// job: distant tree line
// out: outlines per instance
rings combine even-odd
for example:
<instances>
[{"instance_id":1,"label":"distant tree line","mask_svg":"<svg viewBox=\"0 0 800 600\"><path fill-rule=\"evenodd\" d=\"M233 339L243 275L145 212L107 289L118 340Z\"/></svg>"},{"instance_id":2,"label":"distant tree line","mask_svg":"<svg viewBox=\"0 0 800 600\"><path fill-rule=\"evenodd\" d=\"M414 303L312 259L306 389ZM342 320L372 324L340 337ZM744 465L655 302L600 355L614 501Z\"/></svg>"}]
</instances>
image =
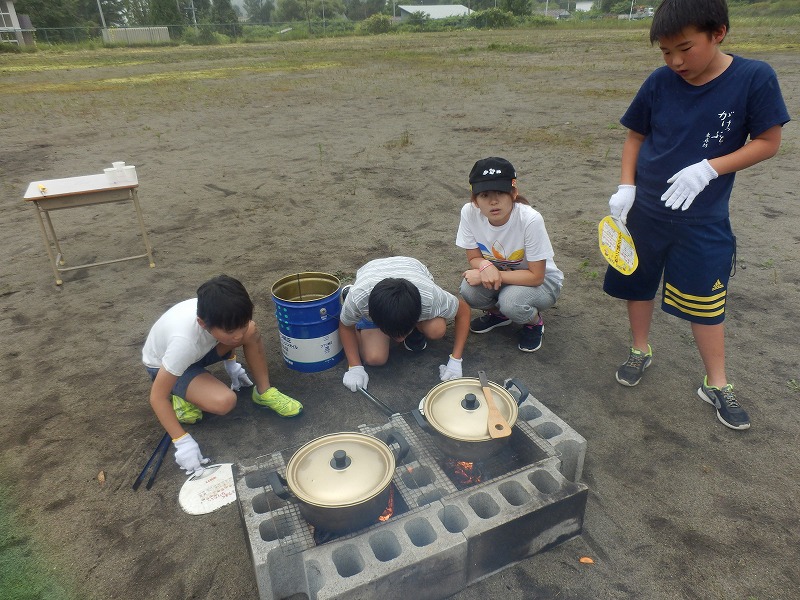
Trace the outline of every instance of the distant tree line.
<instances>
[{"instance_id":1,"label":"distant tree line","mask_svg":"<svg viewBox=\"0 0 800 600\"><path fill-rule=\"evenodd\" d=\"M107 26L191 25L196 23L231 24L238 23L240 15L250 23L261 24L322 19L360 21L379 14L391 16L395 5L427 5L447 3L463 4L476 12L494 8L520 16L542 13L546 6L551 10L574 10L575 0L394 0L283 0L243 0L242 9L232 4L231 0L98 0L54 0L15 0L16 13L29 15L35 28L47 28L97 26L102 24L100 8ZM797 14L798 0L727 0L733 11L738 7L743 15L758 12L765 14ZM629 13L632 0L595 0L591 13L598 15ZM661 0L634 0L634 9L657 6Z\"/></svg>"},{"instance_id":2,"label":"distant tree line","mask_svg":"<svg viewBox=\"0 0 800 600\"><path fill-rule=\"evenodd\" d=\"M15 0L16 13L29 15L34 26L38 28L56 28L100 25L104 19L107 26L135 25L140 26L193 24L193 22L218 23L238 23L238 15L230 0L168 0L98 0L67 0Z\"/></svg>"}]
</instances>

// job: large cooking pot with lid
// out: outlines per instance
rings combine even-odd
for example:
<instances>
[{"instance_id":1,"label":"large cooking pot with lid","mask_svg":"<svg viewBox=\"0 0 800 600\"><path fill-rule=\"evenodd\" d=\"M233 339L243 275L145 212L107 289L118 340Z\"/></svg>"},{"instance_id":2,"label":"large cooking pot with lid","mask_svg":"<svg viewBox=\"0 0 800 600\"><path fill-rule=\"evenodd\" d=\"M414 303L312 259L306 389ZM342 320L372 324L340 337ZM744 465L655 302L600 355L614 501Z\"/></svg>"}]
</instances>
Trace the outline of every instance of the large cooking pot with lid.
<instances>
[{"instance_id":1,"label":"large cooking pot with lid","mask_svg":"<svg viewBox=\"0 0 800 600\"><path fill-rule=\"evenodd\" d=\"M481 461L491 457L503 450L509 442L509 437L495 438L490 437L488 422L489 412L479 379L463 377L443 382L432 388L420 404L420 408L411 412L420 425L431 434L432 439L443 453L458 460L469 462ZM503 386L490 381L488 387L492 391L494 403L512 430L518 417L518 406L528 396L528 389L512 378ZM510 390L514 386L521 392L517 400Z\"/></svg>"},{"instance_id":2,"label":"large cooking pot with lid","mask_svg":"<svg viewBox=\"0 0 800 600\"><path fill-rule=\"evenodd\" d=\"M397 462L406 455L410 447L400 433L392 429L385 442L371 435L353 432L332 433L315 439L300 447L291 457L286 467L286 477L282 478L277 472L268 473L267 478L276 495L289 501L293 495L303 516L312 525L333 534L354 531L376 522L389 503L390 486Z\"/></svg>"}]
</instances>

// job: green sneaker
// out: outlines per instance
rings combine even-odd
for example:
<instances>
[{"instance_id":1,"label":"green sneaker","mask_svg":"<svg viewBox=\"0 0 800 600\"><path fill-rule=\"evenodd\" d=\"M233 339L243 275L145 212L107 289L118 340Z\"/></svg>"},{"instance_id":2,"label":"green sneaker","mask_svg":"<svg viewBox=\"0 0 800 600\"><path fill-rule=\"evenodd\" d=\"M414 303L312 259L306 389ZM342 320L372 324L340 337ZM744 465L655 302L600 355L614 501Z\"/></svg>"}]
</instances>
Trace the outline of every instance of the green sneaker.
<instances>
[{"instance_id":1,"label":"green sneaker","mask_svg":"<svg viewBox=\"0 0 800 600\"><path fill-rule=\"evenodd\" d=\"M201 410L196 406L176 395L172 395L172 405L179 422L183 424L193 424L202 419L203 415Z\"/></svg>"},{"instance_id":2,"label":"green sneaker","mask_svg":"<svg viewBox=\"0 0 800 600\"><path fill-rule=\"evenodd\" d=\"M302 413L303 407L301 403L282 393L276 387L271 387L262 394L258 395L257 386L253 386L252 395L253 402L260 406L264 406L273 410L280 416L286 418L299 416Z\"/></svg>"}]
</instances>

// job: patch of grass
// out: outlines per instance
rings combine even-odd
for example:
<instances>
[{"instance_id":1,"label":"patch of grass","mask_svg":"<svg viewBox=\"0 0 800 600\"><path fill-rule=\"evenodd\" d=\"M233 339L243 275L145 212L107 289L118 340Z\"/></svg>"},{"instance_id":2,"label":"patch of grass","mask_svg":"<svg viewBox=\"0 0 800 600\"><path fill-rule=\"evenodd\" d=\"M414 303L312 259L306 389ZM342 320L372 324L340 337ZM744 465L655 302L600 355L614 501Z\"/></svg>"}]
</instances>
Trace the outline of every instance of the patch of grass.
<instances>
[{"instance_id":1,"label":"patch of grass","mask_svg":"<svg viewBox=\"0 0 800 600\"><path fill-rule=\"evenodd\" d=\"M300 65L288 65L274 64L252 65L217 69L174 71L127 76L66 83L7 84L1 93L8 94L54 93L100 91L135 86L174 84L180 84L192 81L229 79L243 73L262 72L292 72L333 68L338 67L339 63L327 62Z\"/></svg>"},{"instance_id":2,"label":"patch of grass","mask_svg":"<svg viewBox=\"0 0 800 600\"><path fill-rule=\"evenodd\" d=\"M386 148L391 149L404 148L412 144L411 135L408 130L404 130L400 135L398 139L388 141L385 145Z\"/></svg>"},{"instance_id":3,"label":"patch of grass","mask_svg":"<svg viewBox=\"0 0 800 600\"><path fill-rule=\"evenodd\" d=\"M592 148L594 144L594 139L587 135L585 131L576 128L562 127L557 128L547 127L548 128L526 129L519 129L515 130L516 137L515 142L546 147L561 147L573 149L583 149L587 150Z\"/></svg>"},{"instance_id":4,"label":"patch of grass","mask_svg":"<svg viewBox=\"0 0 800 600\"><path fill-rule=\"evenodd\" d=\"M7 490L0 486L0 588L2 597L17 600L67 600L75 597L53 579L40 556L36 553L29 534L15 517L13 507Z\"/></svg>"},{"instance_id":5,"label":"patch of grass","mask_svg":"<svg viewBox=\"0 0 800 600\"><path fill-rule=\"evenodd\" d=\"M799 382L794 378L787 381L787 387L791 392L796 393L800 393L800 382Z\"/></svg>"},{"instance_id":6,"label":"patch of grass","mask_svg":"<svg viewBox=\"0 0 800 600\"><path fill-rule=\"evenodd\" d=\"M585 278L591 280L597 279L599 275L599 272L589 267L590 259L583 259L579 264L578 268L578 272Z\"/></svg>"},{"instance_id":7,"label":"patch of grass","mask_svg":"<svg viewBox=\"0 0 800 600\"><path fill-rule=\"evenodd\" d=\"M351 272L344 272L346 271L337 270L331 274L338 279L342 285L346 285L348 283L352 283L355 279L355 273Z\"/></svg>"},{"instance_id":8,"label":"patch of grass","mask_svg":"<svg viewBox=\"0 0 800 600\"><path fill-rule=\"evenodd\" d=\"M490 43L487 47L487 51L524 54L531 53L544 53L548 51L548 49L543 47L517 43Z\"/></svg>"},{"instance_id":9,"label":"patch of grass","mask_svg":"<svg viewBox=\"0 0 800 600\"><path fill-rule=\"evenodd\" d=\"M625 98L630 98L630 90L623 87L613 88L594 89L582 90L581 95L586 97L602 99Z\"/></svg>"}]
</instances>

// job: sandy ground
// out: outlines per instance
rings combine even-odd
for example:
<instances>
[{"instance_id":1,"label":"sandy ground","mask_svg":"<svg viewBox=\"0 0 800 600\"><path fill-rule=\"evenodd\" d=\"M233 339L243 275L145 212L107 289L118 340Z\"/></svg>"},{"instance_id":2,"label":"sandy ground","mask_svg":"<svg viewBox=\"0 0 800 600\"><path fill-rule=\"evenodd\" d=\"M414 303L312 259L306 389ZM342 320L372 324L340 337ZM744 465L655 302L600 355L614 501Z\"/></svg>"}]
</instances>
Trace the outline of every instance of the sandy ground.
<instances>
[{"instance_id":1,"label":"sandy ground","mask_svg":"<svg viewBox=\"0 0 800 600\"><path fill-rule=\"evenodd\" d=\"M241 462L336 431L384 420L371 404L340 385L344 365L318 374L297 374L282 363L270 287L282 275L316 269L347 279L368 259L405 253L425 261L441 285L455 292L466 260L454 243L460 206L468 199L467 171L478 157L504 155L518 167L520 189L544 215L566 283L560 302L547 314L544 347L534 355L518 352L512 328L469 339L464 372L486 369L493 380L519 376L536 396L589 441L583 480L590 490L583 535L504 570L457 595L461 598L789 599L800 595L800 469L798 465L797 308L800 304L798 170L800 139L795 122L786 127L780 155L739 175L731 204L740 260L728 304L728 371L754 424L745 434L727 430L695 392L704 374L686 324L658 312L653 331L654 364L638 388L622 388L612 377L630 343L624 306L601 293L604 265L596 247L596 226L617 183L623 131L616 123L642 80L661 60L642 32L514 31L395 37L190 50L163 61L150 51L87 53L80 68L49 70L70 57L1 56L4 142L0 157L0 222L6 259L1 266L3 434L0 440L0 475L55 579L84 598L256 598L255 576L236 504L206 516L188 516L176 504L184 477L169 455L151 492L130 487L162 434L147 402L149 384L139 353L149 327L167 307L193 295L199 283L221 271L240 278L252 293L271 363L273 383L305 402L305 416L288 422L255 408L243 391L238 407L228 417L209 417L191 430L207 454L218 461ZM64 273L64 286L55 287L32 207L21 200L29 181L101 172L114 159L138 166L141 202L157 265L151 270L144 259ZM137 252L140 245L131 211L123 204L57 212L52 217L71 265ZM373 369L370 390L400 411L408 411L435 385L453 333L417 357L397 349L386 368ZM733 31L730 50L769 61L777 71L791 115L800 117L800 66L795 49L753 50L750 34ZM33 59L39 68L10 69ZM588 554L596 564L578 564Z\"/></svg>"}]
</instances>

